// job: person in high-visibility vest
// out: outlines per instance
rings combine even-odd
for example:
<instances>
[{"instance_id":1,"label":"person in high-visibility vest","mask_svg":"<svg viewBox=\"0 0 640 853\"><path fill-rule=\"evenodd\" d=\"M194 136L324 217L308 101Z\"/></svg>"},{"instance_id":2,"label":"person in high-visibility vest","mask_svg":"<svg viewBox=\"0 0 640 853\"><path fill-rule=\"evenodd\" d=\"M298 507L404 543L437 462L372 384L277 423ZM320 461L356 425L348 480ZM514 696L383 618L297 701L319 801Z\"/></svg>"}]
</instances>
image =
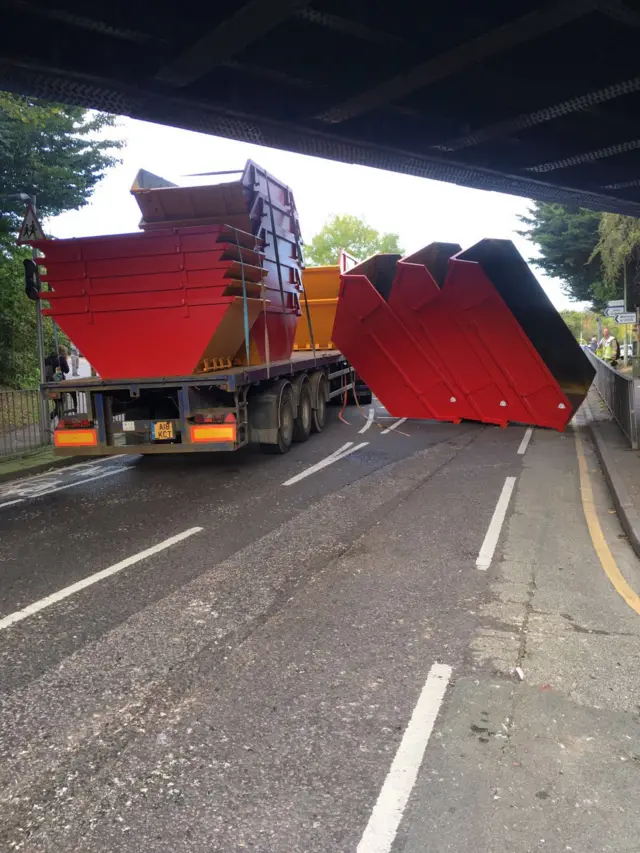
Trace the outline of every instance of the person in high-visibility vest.
<instances>
[{"instance_id":1,"label":"person in high-visibility vest","mask_svg":"<svg viewBox=\"0 0 640 853\"><path fill-rule=\"evenodd\" d=\"M614 336L609 334L609 329L605 328L603 331L603 336L598 344L598 348L596 354L601 358L614 366L617 362L619 355L619 348L617 340Z\"/></svg>"}]
</instances>

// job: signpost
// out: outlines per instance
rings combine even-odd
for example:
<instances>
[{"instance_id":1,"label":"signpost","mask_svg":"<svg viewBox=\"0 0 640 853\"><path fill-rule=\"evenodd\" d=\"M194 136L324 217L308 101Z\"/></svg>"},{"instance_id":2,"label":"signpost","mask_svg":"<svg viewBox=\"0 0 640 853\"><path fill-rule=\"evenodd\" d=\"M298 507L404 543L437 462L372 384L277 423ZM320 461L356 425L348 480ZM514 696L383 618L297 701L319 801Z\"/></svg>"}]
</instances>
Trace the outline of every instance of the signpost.
<instances>
[{"instance_id":1,"label":"signpost","mask_svg":"<svg viewBox=\"0 0 640 853\"><path fill-rule=\"evenodd\" d=\"M610 300L604 312L604 316L610 318L617 325L624 326L624 333L623 356L624 364L628 365L628 348L627 344L629 339L628 326L636 323L636 311L626 311L626 270L625 273L625 298L622 299Z\"/></svg>"},{"instance_id":2,"label":"signpost","mask_svg":"<svg viewBox=\"0 0 640 853\"><path fill-rule=\"evenodd\" d=\"M20 230L17 241L18 245L28 244L38 240L44 240L45 236L42 228L35 211L35 200L28 205Z\"/></svg>"},{"instance_id":3,"label":"signpost","mask_svg":"<svg viewBox=\"0 0 640 853\"><path fill-rule=\"evenodd\" d=\"M607 303L607 307L604 312L605 316L614 318L619 313L625 312L625 302L623 298L618 300L612 300Z\"/></svg>"}]
</instances>

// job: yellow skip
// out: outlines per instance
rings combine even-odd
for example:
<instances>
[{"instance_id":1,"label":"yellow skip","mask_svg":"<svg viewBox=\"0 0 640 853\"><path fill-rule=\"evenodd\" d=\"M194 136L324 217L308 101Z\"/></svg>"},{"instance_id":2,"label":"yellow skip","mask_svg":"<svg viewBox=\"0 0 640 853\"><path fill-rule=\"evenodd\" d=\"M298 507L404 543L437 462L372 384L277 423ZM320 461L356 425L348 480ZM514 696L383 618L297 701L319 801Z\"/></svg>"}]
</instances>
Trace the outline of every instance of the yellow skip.
<instances>
[{"instance_id":1,"label":"yellow skip","mask_svg":"<svg viewBox=\"0 0 640 853\"><path fill-rule=\"evenodd\" d=\"M640 616L640 597L629 585L619 569L605 539L596 511L582 437L576 428L575 436L579 470L582 506L593 545L604 571L614 588L625 601L636 613Z\"/></svg>"}]
</instances>

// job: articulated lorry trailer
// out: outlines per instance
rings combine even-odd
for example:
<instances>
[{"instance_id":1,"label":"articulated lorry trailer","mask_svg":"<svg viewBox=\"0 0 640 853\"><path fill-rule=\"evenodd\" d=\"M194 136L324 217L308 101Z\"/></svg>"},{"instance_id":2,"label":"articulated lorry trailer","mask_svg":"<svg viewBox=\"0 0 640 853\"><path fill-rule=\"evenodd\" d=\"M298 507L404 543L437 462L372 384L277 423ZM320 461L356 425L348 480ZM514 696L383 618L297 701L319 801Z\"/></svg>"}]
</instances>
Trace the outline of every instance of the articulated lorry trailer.
<instances>
[{"instance_id":1,"label":"articulated lorry trailer","mask_svg":"<svg viewBox=\"0 0 640 853\"><path fill-rule=\"evenodd\" d=\"M43 393L54 402L57 416L54 432L55 453L62 455L102 455L128 453L174 453L234 450L254 442L267 452L285 453L294 441L303 441L324 428L328 401L356 392L354 372L324 330L316 344L311 316L322 311L324 328L331 328L327 307L335 313L341 272L356 261L346 256L321 279L323 298L317 306L304 289L302 247L296 208L291 190L250 160L235 180L207 186L179 187L141 169L131 190L143 214L138 233L35 242L41 279L47 286L38 296L49 305L43 309L87 358L98 375L90 379L43 383ZM304 315L304 341L296 340L297 326ZM369 390L359 385L359 393L365 397Z\"/></svg>"},{"instance_id":2,"label":"articulated lorry trailer","mask_svg":"<svg viewBox=\"0 0 640 853\"><path fill-rule=\"evenodd\" d=\"M337 350L315 354L305 352L294 353L287 361L230 368L199 375L153 379L108 380L100 378L44 384L44 392L59 403L60 418L54 432L55 454L60 455L103 455L129 453L175 453L236 450L250 443L258 444L264 452L286 453L294 441L306 441L312 432L321 432L325 427L328 401L353 392L354 372Z\"/></svg>"}]
</instances>

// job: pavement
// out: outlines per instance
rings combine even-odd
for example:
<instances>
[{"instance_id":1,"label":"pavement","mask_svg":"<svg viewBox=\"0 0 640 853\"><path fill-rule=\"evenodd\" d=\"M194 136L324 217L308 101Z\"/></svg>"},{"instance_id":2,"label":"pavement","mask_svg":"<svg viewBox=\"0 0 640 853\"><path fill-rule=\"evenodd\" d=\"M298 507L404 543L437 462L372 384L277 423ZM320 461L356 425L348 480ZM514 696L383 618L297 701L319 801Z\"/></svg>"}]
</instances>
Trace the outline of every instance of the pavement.
<instances>
[{"instance_id":1,"label":"pavement","mask_svg":"<svg viewBox=\"0 0 640 853\"><path fill-rule=\"evenodd\" d=\"M592 387L580 413L581 422L589 427L598 458L609 487L614 505L626 535L637 556L640 557L640 451L631 449L628 440L616 423L609 409L594 387ZM640 399L639 391L636 399Z\"/></svg>"},{"instance_id":2,"label":"pavement","mask_svg":"<svg viewBox=\"0 0 640 853\"><path fill-rule=\"evenodd\" d=\"M119 458L83 463L0 486L0 849L45 853L245 851L260 853L519 853L563 851L637 853L640 824L636 805L640 774L640 564L621 526L588 429L580 424L565 433L464 424L382 421L369 427L351 407L343 424L334 409L328 429L279 458L250 451L193 458Z\"/></svg>"}]
</instances>

